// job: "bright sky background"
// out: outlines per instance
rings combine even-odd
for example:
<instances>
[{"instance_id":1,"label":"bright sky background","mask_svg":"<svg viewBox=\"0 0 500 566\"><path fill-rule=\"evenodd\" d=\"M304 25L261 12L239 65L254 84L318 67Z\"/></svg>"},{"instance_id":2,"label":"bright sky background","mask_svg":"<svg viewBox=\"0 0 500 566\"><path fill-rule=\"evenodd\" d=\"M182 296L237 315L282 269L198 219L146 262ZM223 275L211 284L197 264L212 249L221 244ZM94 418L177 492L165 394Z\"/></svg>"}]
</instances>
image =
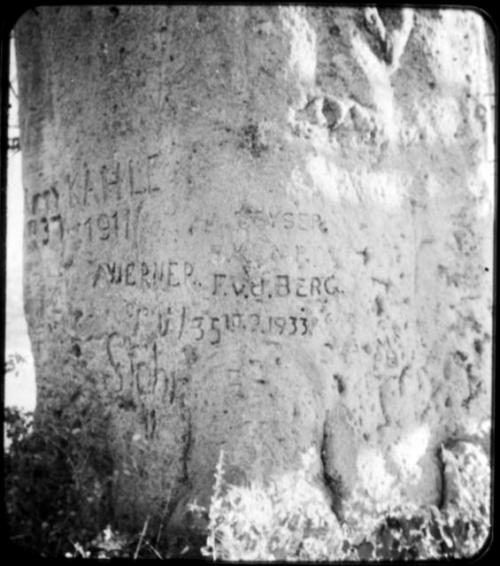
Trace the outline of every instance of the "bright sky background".
<instances>
[{"instance_id":1,"label":"bright sky background","mask_svg":"<svg viewBox=\"0 0 500 566\"><path fill-rule=\"evenodd\" d=\"M6 297L6 341L5 354L7 359L14 354L20 354L27 361L17 365L17 375L13 372L6 373L5 382L5 405L15 405L28 410L33 410L35 405L35 386L33 361L23 307L23 285L22 281L23 271L23 227L24 223L23 194L21 176L21 152L8 151L7 215L7 274ZM18 112L16 96L11 91L8 96L11 107L9 113L9 137L19 135L18 124ZM11 83L15 92L17 91L14 47L11 43L11 63L10 67Z\"/></svg>"}]
</instances>

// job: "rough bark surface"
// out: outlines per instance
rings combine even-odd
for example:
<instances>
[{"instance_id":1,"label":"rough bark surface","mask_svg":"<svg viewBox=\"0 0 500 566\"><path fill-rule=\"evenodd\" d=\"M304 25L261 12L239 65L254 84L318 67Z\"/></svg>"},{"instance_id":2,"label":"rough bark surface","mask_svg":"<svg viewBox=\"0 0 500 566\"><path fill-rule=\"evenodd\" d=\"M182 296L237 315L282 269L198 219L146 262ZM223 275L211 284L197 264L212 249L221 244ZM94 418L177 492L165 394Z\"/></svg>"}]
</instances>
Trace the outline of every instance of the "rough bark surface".
<instances>
[{"instance_id":1,"label":"rough bark surface","mask_svg":"<svg viewBox=\"0 0 500 566\"><path fill-rule=\"evenodd\" d=\"M206 503L221 448L226 456L229 480L242 481L295 469L303 452L313 447L318 453L318 481L333 477L340 501L368 479L375 464L402 485L406 496L419 503L438 502L442 491L437 449L444 440L472 433L491 413L492 257L493 224L492 79L484 19L474 11L276 7L86 7L38 8L25 14L16 27L25 200L25 308L36 362L38 418L65 418L80 430L83 454L80 472L115 517L116 524L141 526L147 516L182 524L182 504L195 498Z\"/></svg>"}]
</instances>

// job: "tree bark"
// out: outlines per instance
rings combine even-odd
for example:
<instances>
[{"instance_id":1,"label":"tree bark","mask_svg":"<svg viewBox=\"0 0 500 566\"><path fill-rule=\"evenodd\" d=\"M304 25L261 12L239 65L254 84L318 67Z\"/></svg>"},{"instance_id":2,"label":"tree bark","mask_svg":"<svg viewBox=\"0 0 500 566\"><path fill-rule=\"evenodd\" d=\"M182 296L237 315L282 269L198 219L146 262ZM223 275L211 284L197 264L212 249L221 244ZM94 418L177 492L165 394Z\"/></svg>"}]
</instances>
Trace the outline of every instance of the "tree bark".
<instances>
[{"instance_id":1,"label":"tree bark","mask_svg":"<svg viewBox=\"0 0 500 566\"><path fill-rule=\"evenodd\" d=\"M112 517L118 527L141 528L146 517L182 528L186 501L208 502L215 465L223 448L228 481L262 480L298 468L301 454L312 448L317 456L318 481L334 476L339 493L330 494L337 502L368 482L366 471L376 459L402 487L406 497L418 503L439 502L442 488L436 450L445 439L462 435L491 416L491 381L493 194L493 84L484 19L475 11L228 6L39 7L24 14L16 27L25 208L25 308L36 365L38 421L56 418L77 430L82 454L81 476L95 492L103 522Z\"/></svg>"}]
</instances>

